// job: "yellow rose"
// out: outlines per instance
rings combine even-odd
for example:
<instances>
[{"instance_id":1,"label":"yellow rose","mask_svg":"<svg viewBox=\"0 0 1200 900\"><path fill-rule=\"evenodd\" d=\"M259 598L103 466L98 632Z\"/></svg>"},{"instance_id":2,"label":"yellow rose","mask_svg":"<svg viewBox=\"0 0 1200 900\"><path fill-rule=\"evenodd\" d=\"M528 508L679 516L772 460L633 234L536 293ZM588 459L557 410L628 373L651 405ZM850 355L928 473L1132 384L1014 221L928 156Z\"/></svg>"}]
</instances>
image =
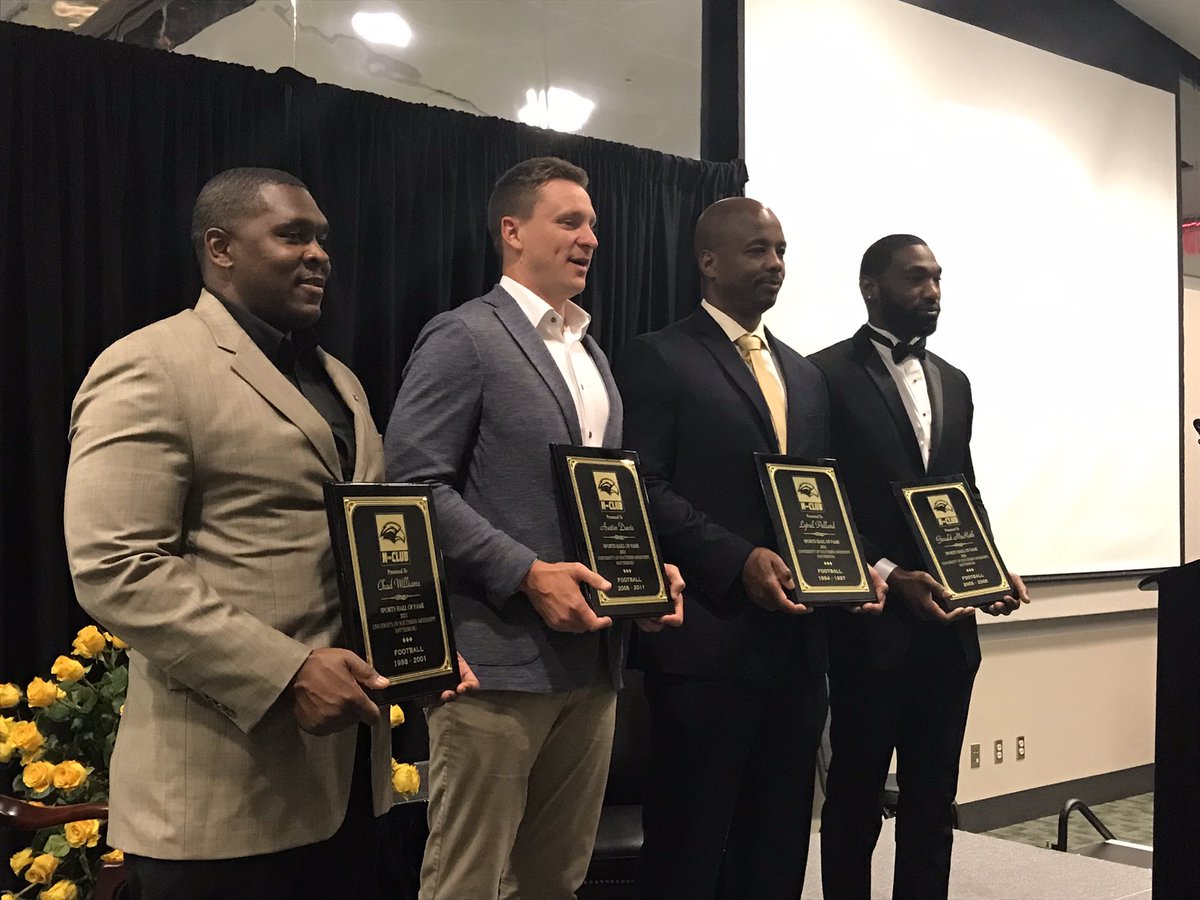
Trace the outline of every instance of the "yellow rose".
<instances>
[{"instance_id":1,"label":"yellow rose","mask_svg":"<svg viewBox=\"0 0 1200 900\"><path fill-rule=\"evenodd\" d=\"M84 666L76 660L69 657L59 655L52 665L51 672L60 682L69 683L77 682L85 676Z\"/></svg>"},{"instance_id":2,"label":"yellow rose","mask_svg":"<svg viewBox=\"0 0 1200 900\"><path fill-rule=\"evenodd\" d=\"M32 848L26 848L11 856L10 861L10 866L14 875L18 875L33 860L34 854Z\"/></svg>"},{"instance_id":3,"label":"yellow rose","mask_svg":"<svg viewBox=\"0 0 1200 900\"><path fill-rule=\"evenodd\" d=\"M38 884L49 884L59 864L59 860L51 854L43 853L34 858L25 872L24 876L27 882Z\"/></svg>"},{"instance_id":4,"label":"yellow rose","mask_svg":"<svg viewBox=\"0 0 1200 900\"><path fill-rule=\"evenodd\" d=\"M10 727L9 736L9 742L18 749L31 752L40 749L44 743L44 739L34 722L18 721Z\"/></svg>"},{"instance_id":5,"label":"yellow rose","mask_svg":"<svg viewBox=\"0 0 1200 900\"><path fill-rule=\"evenodd\" d=\"M0 708L10 708L16 706L20 701L22 696L19 688L15 685L11 683L2 683L0 686Z\"/></svg>"},{"instance_id":6,"label":"yellow rose","mask_svg":"<svg viewBox=\"0 0 1200 900\"><path fill-rule=\"evenodd\" d=\"M39 892L38 896L39 900L78 900L79 895L76 885L70 881L62 880L57 882L49 889Z\"/></svg>"},{"instance_id":7,"label":"yellow rose","mask_svg":"<svg viewBox=\"0 0 1200 900\"><path fill-rule=\"evenodd\" d=\"M105 862L109 862L120 863L124 861L124 855L122 850L118 849L112 849L101 856L100 859Z\"/></svg>"},{"instance_id":8,"label":"yellow rose","mask_svg":"<svg viewBox=\"0 0 1200 900\"><path fill-rule=\"evenodd\" d=\"M100 833L100 819L91 819L67 823L64 827L64 833L68 843L74 848L86 847L95 847L99 841Z\"/></svg>"},{"instance_id":9,"label":"yellow rose","mask_svg":"<svg viewBox=\"0 0 1200 900\"><path fill-rule=\"evenodd\" d=\"M104 636L95 625L89 625L79 631L72 644L74 654L82 658L92 658L105 649L108 644Z\"/></svg>"},{"instance_id":10,"label":"yellow rose","mask_svg":"<svg viewBox=\"0 0 1200 900\"><path fill-rule=\"evenodd\" d=\"M420 776L416 767L410 764L401 764L392 759L392 775L391 780L393 788L396 793L408 796L414 796L420 789Z\"/></svg>"},{"instance_id":11,"label":"yellow rose","mask_svg":"<svg viewBox=\"0 0 1200 900\"><path fill-rule=\"evenodd\" d=\"M26 692L27 702L31 708L47 708L59 699L60 689L52 683L40 678L36 678L28 684Z\"/></svg>"},{"instance_id":12,"label":"yellow rose","mask_svg":"<svg viewBox=\"0 0 1200 900\"><path fill-rule=\"evenodd\" d=\"M5 740L9 737L10 730L15 721L12 717L8 717L0 716L0 740Z\"/></svg>"},{"instance_id":13,"label":"yellow rose","mask_svg":"<svg viewBox=\"0 0 1200 900\"><path fill-rule=\"evenodd\" d=\"M0 741L0 764L6 764L11 761L14 749L13 745L7 741Z\"/></svg>"},{"instance_id":14,"label":"yellow rose","mask_svg":"<svg viewBox=\"0 0 1200 900\"><path fill-rule=\"evenodd\" d=\"M54 768L53 777L53 785L60 790L74 790L86 782L88 775L86 768L78 762L73 760L68 760L60 763Z\"/></svg>"},{"instance_id":15,"label":"yellow rose","mask_svg":"<svg viewBox=\"0 0 1200 900\"><path fill-rule=\"evenodd\" d=\"M124 641L115 635L108 632L104 632L104 636L112 645L116 650L125 650L129 648L129 644Z\"/></svg>"},{"instance_id":16,"label":"yellow rose","mask_svg":"<svg viewBox=\"0 0 1200 900\"><path fill-rule=\"evenodd\" d=\"M405 716L401 706L394 704L390 706L389 714L391 727L395 727L404 723L405 719Z\"/></svg>"},{"instance_id":17,"label":"yellow rose","mask_svg":"<svg viewBox=\"0 0 1200 900\"><path fill-rule=\"evenodd\" d=\"M10 892L4 891L0 896L0 900L16 900L16 895Z\"/></svg>"},{"instance_id":18,"label":"yellow rose","mask_svg":"<svg viewBox=\"0 0 1200 900\"><path fill-rule=\"evenodd\" d=\"M44 761L34 761L23 768L22 780L27 787L36 792L45 791L53 785L55 774L55 764Z\"/></svg>"}]
</instances>

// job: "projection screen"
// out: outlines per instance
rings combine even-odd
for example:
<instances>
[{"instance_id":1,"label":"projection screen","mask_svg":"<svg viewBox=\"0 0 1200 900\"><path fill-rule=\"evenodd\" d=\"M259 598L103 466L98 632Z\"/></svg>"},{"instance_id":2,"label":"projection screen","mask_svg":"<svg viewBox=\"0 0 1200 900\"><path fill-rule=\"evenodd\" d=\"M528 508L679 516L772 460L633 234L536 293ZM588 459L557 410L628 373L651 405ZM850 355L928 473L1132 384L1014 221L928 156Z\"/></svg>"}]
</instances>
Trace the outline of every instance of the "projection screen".
<instances>
[{"instance_id":1,"label":"projection screen","mask_svg":"<svg viewBox=\"0 0 1200 900\"><path fill-rule=\"evenodd\" d=\"M768 327L805 354L850 336L866 318L856 280L862 251L877 238L892 232L913 232L926 240L944 268L942 317L928 347L965 371L972 381L976 412L972 445L978 480L1002 553L1012 570L1026 574L1086 573L1170 566L1180 562L1179 294L1175 96L895 0L745 0L745 120L749 194L776 210L788 239L787 278Z\"/></svg>"}]
</instances>

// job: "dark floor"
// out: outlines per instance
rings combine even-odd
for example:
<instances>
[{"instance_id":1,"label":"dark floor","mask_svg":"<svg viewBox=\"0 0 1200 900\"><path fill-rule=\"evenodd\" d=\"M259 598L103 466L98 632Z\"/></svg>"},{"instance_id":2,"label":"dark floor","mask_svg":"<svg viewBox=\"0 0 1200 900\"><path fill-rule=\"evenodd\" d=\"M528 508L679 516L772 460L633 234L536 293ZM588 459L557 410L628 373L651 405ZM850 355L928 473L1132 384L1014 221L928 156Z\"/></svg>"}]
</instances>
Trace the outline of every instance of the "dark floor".
<instances>
[{"instance_id":1,"label":"dark floor","mask_svg":"<svg viewBox=\"0 0 1200 900\"><path fill-rule=\"evenodd\" d=\"M1095 805L1091 809L1116 838L1134 843L1152 845L1153 805L1153 793L1149 793ZM1015 824L983 833L990 836L1044 848L1057 840L1058 816L1054 815ZM1068 849L1099 841L1101 837L1077 811L1069 818Z\"/></svg>"}]
</instances>

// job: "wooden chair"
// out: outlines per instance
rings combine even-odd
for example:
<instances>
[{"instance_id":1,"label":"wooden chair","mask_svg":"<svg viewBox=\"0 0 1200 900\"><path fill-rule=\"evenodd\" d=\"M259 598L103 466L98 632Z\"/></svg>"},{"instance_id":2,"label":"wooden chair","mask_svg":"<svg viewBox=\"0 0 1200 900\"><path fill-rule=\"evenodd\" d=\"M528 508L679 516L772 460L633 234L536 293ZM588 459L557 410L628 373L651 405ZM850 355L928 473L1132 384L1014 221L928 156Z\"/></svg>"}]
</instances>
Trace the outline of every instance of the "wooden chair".
<instances>
[{"instance_id":1,"label":"wooden chair","mask_svg":"<svg viewBox=\"0 0 1200 900\"><path fill-rule=\"evenodd\" d=\"M0 795L0 829L8 829L25 832L33 832L43 828L54 827L75 821L91 819L107 820L107 805L102 803L77 804L58 806L38 806L10 796ZM127 875L122 862L101 862L96 874L94 900L118 900L126 883Z\"/></svg>"}]
</instances>

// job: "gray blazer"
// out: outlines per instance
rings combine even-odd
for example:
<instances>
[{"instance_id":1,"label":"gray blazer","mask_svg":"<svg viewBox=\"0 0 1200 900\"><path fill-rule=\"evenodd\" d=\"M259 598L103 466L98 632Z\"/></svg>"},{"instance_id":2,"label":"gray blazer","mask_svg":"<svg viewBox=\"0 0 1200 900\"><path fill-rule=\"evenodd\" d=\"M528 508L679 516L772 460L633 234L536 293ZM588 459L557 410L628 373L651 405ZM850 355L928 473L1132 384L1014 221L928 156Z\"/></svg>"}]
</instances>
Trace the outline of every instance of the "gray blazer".
<instances>
[{"instance_id":1,"label":"gray blazer","mask_svg":"<svg viewBox=\"0 0 1200 900\"><path fill-rule=\"evenodd\" d=\"M549 450L550 443L581 444L577 413L568 387L545 345L515 300L497 285L490 293L434 318L422 330L409 360L385 436L386 471L389 481L426 483L433 487L442 550L446 561L453 623L459 650L478 676L482 689L536 692L569 691L591 682L605 658L614 686L620 687L624 653L624 629L617 625L602 633L579 635L551 631L517 587L534 561L556 562L576 559L568 527L561 515ZM622 404L607 362L597 344L588 336L584 342L609 392L610 410L603 446L619 447L622 430Z\"/></svg>"}]
</instances>

